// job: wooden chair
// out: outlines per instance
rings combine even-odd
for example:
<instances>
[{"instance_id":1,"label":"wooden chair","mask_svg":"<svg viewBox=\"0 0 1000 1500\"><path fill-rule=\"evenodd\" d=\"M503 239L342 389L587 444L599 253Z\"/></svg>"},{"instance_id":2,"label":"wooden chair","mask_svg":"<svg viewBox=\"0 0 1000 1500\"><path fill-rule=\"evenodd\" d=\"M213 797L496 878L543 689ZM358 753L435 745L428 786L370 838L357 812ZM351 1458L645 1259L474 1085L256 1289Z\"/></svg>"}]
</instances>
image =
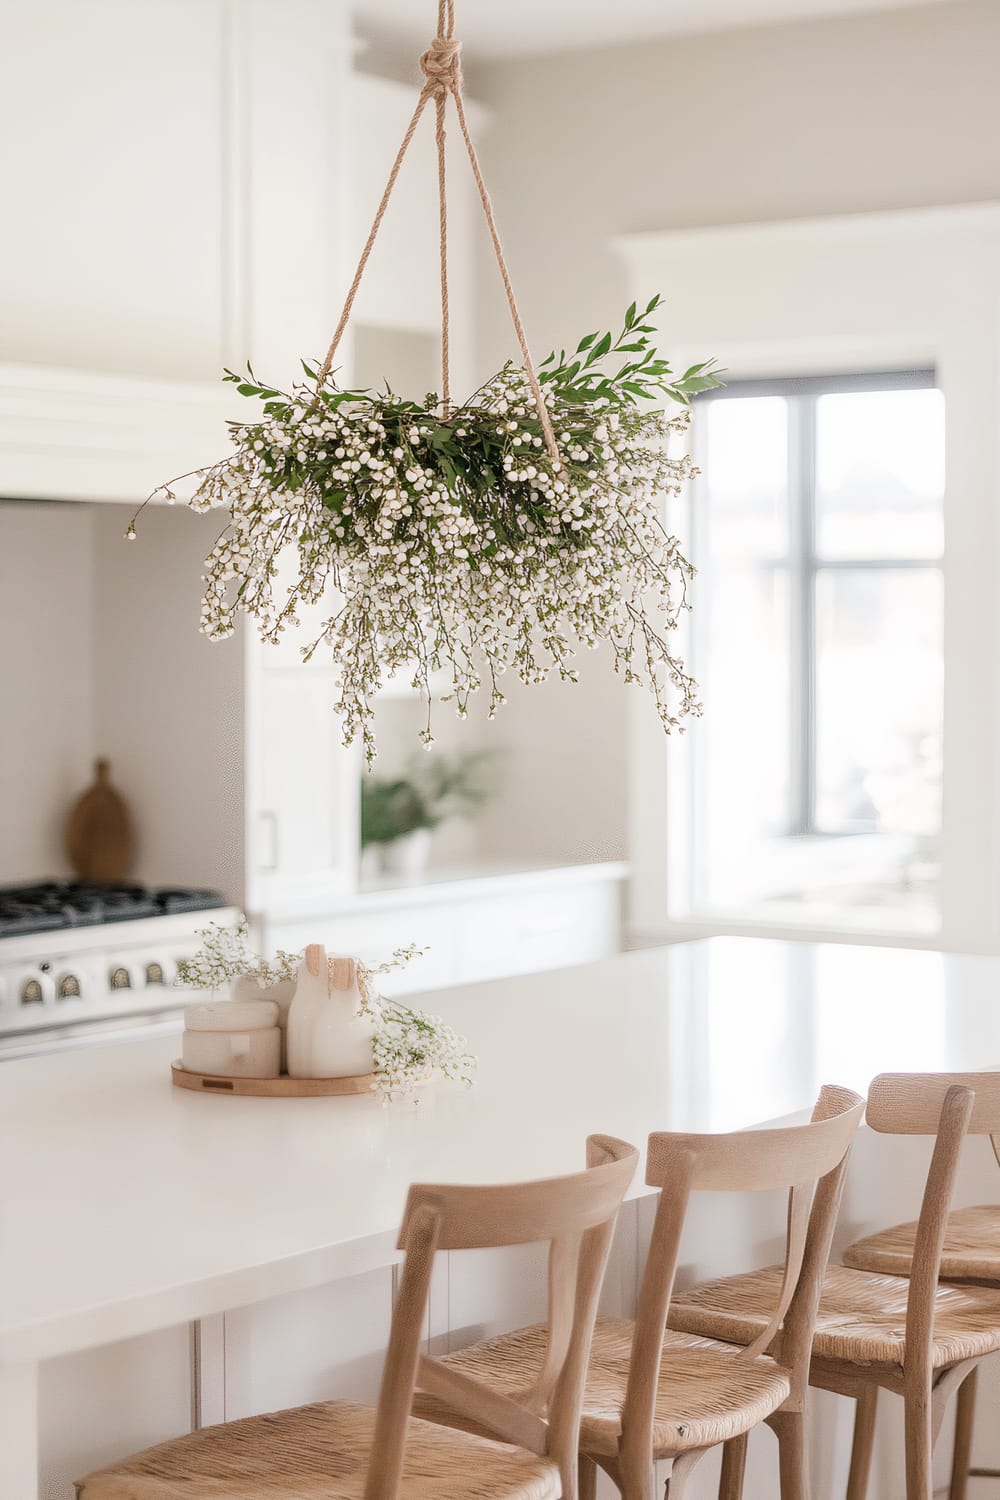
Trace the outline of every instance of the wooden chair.
<instances>
[{"instance_id":1,"label":"wooden chair","mask_svg":"<svg viewBox=\"0 0 1000 1500\"><path fill-rule=\"evenodd\" d=\"M947 1400L984 1357L1000 1351L1000 1293L990 1287L939 1284L949 1207L963 1142L967 1131L995 1134L1000 1128L1000 1074L881 1075L872 1082L866 1116L873 1130L890 1134L936 1136L914 1238L910 1279L835 1265L828 1266L819 1303L810 1372L811 1385L857 1399L857 1407L847 1500L864 1500L868 1484L877 1392L886 1388L904 1399L906 1500L932 1500L931 1461ZM752 1275L718 1280L692 1288L676 1299L670 1314L671 1326L689 1333L746 1344L759 1339L766 1325L766 1310L782 1272L776 1267ZM738 1500L738 1485L726 1500Z\"/></svg>"},{"instance_id":2,"label":"wooden chair","mask_svg":"<svg viewBox=\"0 0 1000 1500\"><path fill-rule=\"evenodd\" d=\"M941 1280L1000 1290L1000 1205L977 1205L948 1214L939 1273ZM918 1223L910 1222L867 1236L847 1248L842 1256L845 1266L880 1275L907 1277L911 1276ZM1000 1478L1000 1470L971 1466L971 1450L975 1416L978 1373L977 1365L960 1385L956 1401L955 1437L948 1500L967 1500L969 1478ZM859 1455L859 1468L867 1475L870 1469L871 1447L874 1437L874 1409L868 1421L861 1425L867 1451ZM1000 1137L991 1132L991 1143L995 1157L1000 1161ZM976 1077L977 1100L982 1101L983 1085ZM877 1390L870 1397L873 1407Z\"/></svg>"},{"instance_id":3,"label":"wooden chair","mask_svg":"<svg viewBox=\"0 0 1000 1500\"><path fill-rule=\"evenodd\" d=\"M618 1209L639 1160L635 1147L597 1135L588 1139L588 1171L568 1177L508 1186L413 1186L409 1192L399 1244L405 1255L377 1409L331 1401L224 1424L165 1443L90 1475L76 1485L78 1500L278 1500L460 1500L576 1500L578 1428L589 1345ZM550 1308L543 1376L545 1414L530 1404L501 1396L420 1353L434 1252L545 1242L550 1242ZM488 1424L499 1443L410 1418L414 1390L419 1388L445 1398L468 1419Z\"/></svg>"},{"instance_id":4,"label":"wooden chair","mask_svg":"<svg viewBox=\"0 0 1000 1500\"><path fill-rule=\"evenodd\" d=\"M653 1462L672 1459L668 1500L681 1500L688 1477L705 1452L767 1421L780 1439L783 1500L805 1500L803 1411L814 1313L831 1241L848 1155L865 1103L848 1089L823 1089L811 1124L722 1135L656 1134L650 1137L646 1181L661 1190L635 1321L599 1319L595 1328L580 1428L582 1500L594 1500L598 1464L610 1475L626 1500L648 1500ZM693 1339L665 1331L686 1207L692 1190L741 1191L789 1190L786 1261L769 1320L749 1347ZM509 1400L516 1392L537 1391L544 1367L545 1325L524 1329L445 1356L441 1362L457 1375L489 1385ZM488 1434L489 1427L470 1427L447 1401L423 1398L415 1407L421 1416ZM781 1330L781 1350L774 1358L764 1352ZM730 1470L739 1455L730 1449Z\"/></svg>"}]
</instances>

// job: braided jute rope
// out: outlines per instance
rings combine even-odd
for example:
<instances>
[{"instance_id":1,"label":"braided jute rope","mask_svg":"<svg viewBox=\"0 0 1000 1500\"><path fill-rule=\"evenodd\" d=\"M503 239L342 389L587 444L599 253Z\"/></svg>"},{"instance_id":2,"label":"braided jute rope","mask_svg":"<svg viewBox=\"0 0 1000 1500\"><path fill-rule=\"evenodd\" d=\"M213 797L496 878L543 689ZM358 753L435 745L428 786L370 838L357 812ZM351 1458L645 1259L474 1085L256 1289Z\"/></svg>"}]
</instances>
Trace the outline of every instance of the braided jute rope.
<instances>
[{"instance_id":1,"label":"braided jute rope","mask_svg":"<svg viewBox=\"0 0 1000 1500\"><path fill-rule=\"evenodd\" d=\"M454 101L457 118L481 202L526 373L549 456L557 470L562 468L557 442L524 329L486 183L468 125L464 104L460 42L454 37L454 0L438 0L438 32L419 60L425 81L391 170L333 336L317 377L320 388L328 375L347 326L364 273L407 152L429 99L435 102L439 197L440 276L442 319L442 405L445 418L451 414L450 381L450 320L448 278L448 223L446 169L446 112L449 95Z\"/></svg>"}]
</instances>

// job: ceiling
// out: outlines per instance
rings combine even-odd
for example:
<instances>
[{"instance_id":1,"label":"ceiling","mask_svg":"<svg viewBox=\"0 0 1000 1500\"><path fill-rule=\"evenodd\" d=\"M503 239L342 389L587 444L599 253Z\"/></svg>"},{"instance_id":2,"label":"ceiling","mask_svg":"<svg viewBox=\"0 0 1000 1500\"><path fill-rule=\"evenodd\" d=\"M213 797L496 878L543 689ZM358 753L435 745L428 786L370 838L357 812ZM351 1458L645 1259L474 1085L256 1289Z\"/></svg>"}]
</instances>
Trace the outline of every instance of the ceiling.
<instances>
[{"instance_id":1,"label":"ceiling","mask_svg":"<svg viewBox=\"0 0 1000 1500\"><path fill-rule=\"evenodd\" d=\"M782 21L815 19L838 14L895 10L909 6L956 3L952 0L458 0L458 30L470 57L500 57L592 47L656 37ZM355 15L362 31L383 41L405 46L423 44L433 31L436 12L434 0L354 0Z\"/></svg>"}]
</instances>

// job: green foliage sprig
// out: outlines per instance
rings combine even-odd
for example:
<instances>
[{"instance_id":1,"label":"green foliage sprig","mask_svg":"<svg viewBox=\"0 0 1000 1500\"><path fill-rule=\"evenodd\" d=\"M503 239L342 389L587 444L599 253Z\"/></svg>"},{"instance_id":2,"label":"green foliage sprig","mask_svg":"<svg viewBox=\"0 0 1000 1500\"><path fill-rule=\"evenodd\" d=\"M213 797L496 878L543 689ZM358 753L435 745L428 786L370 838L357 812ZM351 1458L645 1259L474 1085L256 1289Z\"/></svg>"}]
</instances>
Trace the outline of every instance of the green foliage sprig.
<instances>
[{"instance_id":1,"label":"green foliage sprig","mask_svg":"<svg viewBox=\"0 0 1000 1500\"><path fill-rule=\"evenodd\" d=\"M390 842L422 829L433 830L449 817L469 817L488 799L487 771L494 758L491 752L474 752L459 756L421 757L410 764L406 775L390 780L371 775L362 782L360 842L363 847Z\"/></svg>"},{"instance_id":2,"label":"green foliage sprig","mask_svg":"<svg viewBox=\"0 0 1000 1500\"><path fill-rule=\"evenodd\" d=\"M674 378L670 364L658 355L651 336L655 333L655 326L645 321L662 305L662 298L657 293L640 314L634 301L626 311L623 329L614 340L610 331L587 334L578 344L574 355L568 358L565 350L549 354L540 367L539 382L555 389L563 401L574 403L601 401L621 405L654 400L664 396L682 406L689 406L694 396L722 385L715 361L707 361L690 367L682 376ZM635 355L611 374L604 362L625 355Z\"/></svg>"}]
</instances>

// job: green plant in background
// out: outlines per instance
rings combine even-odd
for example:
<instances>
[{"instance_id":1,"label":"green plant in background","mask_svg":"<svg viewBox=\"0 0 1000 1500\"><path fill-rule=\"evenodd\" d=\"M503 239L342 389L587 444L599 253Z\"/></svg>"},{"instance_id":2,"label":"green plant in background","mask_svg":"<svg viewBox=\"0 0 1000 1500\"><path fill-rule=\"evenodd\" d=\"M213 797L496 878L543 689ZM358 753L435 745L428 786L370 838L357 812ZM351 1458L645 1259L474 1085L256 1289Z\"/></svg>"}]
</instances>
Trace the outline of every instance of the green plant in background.
<instances>
[{"instance_id":1,"label":"green plant in background","mask_svg":"<svg viewBox=\"0 0 1000 1500\"><path fill-rule=\"evenodd\" d=\"M492 792L490 768L495 758L491 752L472 752L465 755L421 757L412 762L406 775L396 779L364 778L361 795L361 848L392 842L420 830L432 830L451 817L470 817L483 806Z\"/></svg>"}]
</instances>

